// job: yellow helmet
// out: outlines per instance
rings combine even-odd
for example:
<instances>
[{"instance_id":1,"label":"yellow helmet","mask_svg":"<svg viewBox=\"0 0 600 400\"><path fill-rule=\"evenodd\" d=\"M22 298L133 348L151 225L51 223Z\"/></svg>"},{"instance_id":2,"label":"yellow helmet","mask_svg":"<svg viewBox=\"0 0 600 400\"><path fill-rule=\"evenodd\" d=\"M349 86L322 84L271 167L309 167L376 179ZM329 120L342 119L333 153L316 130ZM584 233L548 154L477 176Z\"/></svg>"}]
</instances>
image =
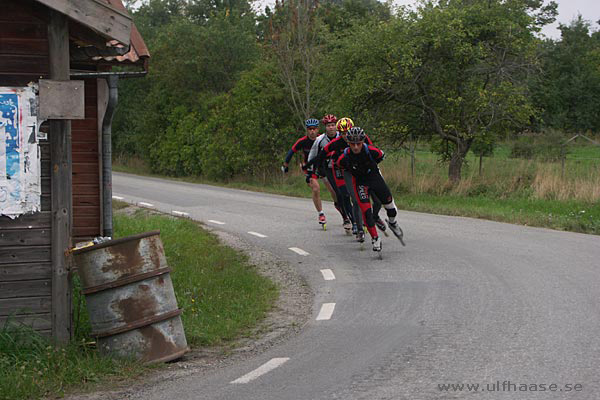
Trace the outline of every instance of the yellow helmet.
<instances>
[{"instance_id":1,"label":"yellow helmet","mask_svg":"<svg viewBox=\"0 0 600 400\"><path fill-rule=\"evenodd\" d=\"M337 121L336 125L336 129L340 132L346 132L354 126L353 120L348 117L344 117Z\"/></svg>"}]
</instances>

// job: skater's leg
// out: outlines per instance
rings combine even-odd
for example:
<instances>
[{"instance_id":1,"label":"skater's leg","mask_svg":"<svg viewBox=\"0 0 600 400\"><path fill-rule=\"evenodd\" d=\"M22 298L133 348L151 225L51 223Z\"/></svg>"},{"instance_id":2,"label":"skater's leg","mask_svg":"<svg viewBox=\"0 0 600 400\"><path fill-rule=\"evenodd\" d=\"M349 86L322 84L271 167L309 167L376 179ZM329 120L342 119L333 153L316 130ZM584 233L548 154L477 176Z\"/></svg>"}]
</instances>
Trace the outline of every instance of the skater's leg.
<instances>
[{"instance_id":1,"label":"skater's leg","mask_svg":"<svg viewBox=\"0 0 600 400\"><path fill-rule=\"evenodd\" d=\"M318 181L314 175L313 175L308 183L308 184L312 191L312 198L314 205L316 209L321 215L322 211L322 204L320 196L320 187Z\"/></svg>"},{"instance_id":2,"label":"skater's leg","mask_svg":"<svg viewBox=\"0 0 600 400\"><path fill-rule=\"evenodd\" d=\"M363 219L367 227L367 229L372 238L378 237L376 229L370 202L369 195L369 187L365 185L357 183L354 177L353 180L355 195L358 200L359 205L362 212Z\"/></svg>"},{"instance_id":3,"label":"skater's leg","mask_svg":"<svg viewBox=\"0 0 600 400\"><path fill-rule=\"evenodd\" d=\"M405 245L403 238L403 234L402 230L398 224L396 220L397 213L397 209L389 188L382 177L377 177L370 182L372 185L371 190L376 193L382 199L386 199L383 203L383 207L385 208L387 215L388 225L396 237L401 241L402 245Z\"/></svg>"},{"instance_id":4,"label":"skater's leg","mask_svg":"<svg viewBox=\"0 0 600 400\"><path fill-rule=\"evenodd\" d=\"M332 178L332 184L335 188L338 195L338 202L343 210L344 214L345 214L344 223L353 222L353 218L351 204L348 192L346 188L346 184L344 179L344 175L342 170L336 168L332 165L330 169Z\"/></svg>"},{"instance_id":5,"label":"skater's leg","mask_svg":"<svg viewBox=\"0 0 600 400\"><path fill-rule=\"evenodd\" d=\"M337 185L336 185L332 170L329 167L326 171L326 177L325 184L331 195L335 206L338 211L342 217L344 221L348 218L341 202L341 195L337 189Z\"/></svg>"},{"instance_id":6,"label":"skater's leg","mask_svg":"<svg viewBox=\"0 0 600 400\"><path fill-rule=\"evenodd\" d=\"M360 208L359 203L354 190L353 182L353 178L350 172L344 170L344 178L346 185L347 190L350 195L350 199L352 203L352 212L354 219L354 223L356 224L358 232L363 230L363 224L362 213Z\"/></svg>"},{"instance_id":7,"label":"skater's leg","mask_svg":"<svg viewBox=\"0 0 600 400\"><path fill-rule=\"evenodd\" d=\"M371 193L373 213L375 220L379 219L379 213L382 207L382 203L376 193L372 190Z\"/></svg>"}]
</instances>

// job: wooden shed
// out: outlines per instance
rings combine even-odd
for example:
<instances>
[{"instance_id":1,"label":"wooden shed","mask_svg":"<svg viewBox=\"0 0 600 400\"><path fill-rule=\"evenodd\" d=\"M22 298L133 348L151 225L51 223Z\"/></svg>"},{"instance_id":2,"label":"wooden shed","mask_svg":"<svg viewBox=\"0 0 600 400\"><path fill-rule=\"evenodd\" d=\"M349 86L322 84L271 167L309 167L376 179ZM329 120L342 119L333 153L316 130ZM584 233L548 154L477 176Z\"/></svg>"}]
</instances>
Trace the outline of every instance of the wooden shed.
<instances>
[{"instance_id":1,"label":"wooden shed","mask_svg":"<svg viewBox=\"0 0 600 400\"><path fill-rule=\"evenodd\" d=\"M110 162L103 162L103 145L110 159L110 125L115 104L110 104L111 90L116 91L116 77L146 73L149 54L143 41L120 0L2 0L0 19L0 88L12 87L17 88L33 83L39 86L39 109L46 105L41 93L48 87L49 119L38 130L36 144L39 148L40 202L37 211L11 216L4 215L2 199L0 195L0 329L7 319L25 323L43 333L50 334L60 341L67 341L71 335L70 270L68 252L75 242L107 234L106 215L111 216L109 208L111 191ZM81 88L83 92L80 115L74 110L56 111L72 100ZM131 66L124 72L112 73L114 65ZM0 148L0 162L5 152Z\"/></svg>"}]
</instances>

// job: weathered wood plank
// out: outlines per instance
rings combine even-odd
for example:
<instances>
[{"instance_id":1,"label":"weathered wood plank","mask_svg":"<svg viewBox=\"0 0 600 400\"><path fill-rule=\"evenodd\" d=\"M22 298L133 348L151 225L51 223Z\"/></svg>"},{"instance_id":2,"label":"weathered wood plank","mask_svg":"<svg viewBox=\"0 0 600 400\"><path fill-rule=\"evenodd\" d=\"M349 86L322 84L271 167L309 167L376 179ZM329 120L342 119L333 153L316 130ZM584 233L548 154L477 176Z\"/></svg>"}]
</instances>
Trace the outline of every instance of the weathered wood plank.
<instances>
[{"instance_id":1,"label":"weathered wood plank","mask_svg":"<svg viewBox=\"0 0 600 400\"><path fill-rule=\"evenodd\" d=\"M73 121L72 123L72 127L73 131L77 131L78 132L81 130L92 131L96 132L97 130L97 122L96 118L85 118L87 119L82 119Z\"/></svg>"},{"instance_id":2,"label":"weathered wood plank","mask_svg":"<svg viewBox=\"0 0 600 400\"><path fill-rule=\"evenodd\" d=\"M99 156L97 152L73 152L72 155L72 160L74 164L82 163L86 163L90 161L90 160L97 160ZM72 146L74 147L76 146L76 142L73 142ZM96 166L98 166L98 162L96 161Z\"/></svg>"},{"instance_id":3,"label":"weathered wood plank","mask_svg":"<svg viewBox=\"0 0 600 400\"><path fill-rule=\"evenodd\" d=\"M88 228L95 227L99 226L99 216L95 217L82 216L78 218L77 218L76 222L75 227L80 228Z\"/></svg>"},{"instance_id":4,"label":"weathered wood plank","mask_svg":"<svg viewBox=\"0 0 600 400\"><path fill-rule=\"evenodd\" d=\"M100 202L99 196L90 195L86 195L76 194L73 199L74 213L88 214L99 215L100 213L98 206Z\"/></svg>"},{"instance_id":5,"label":"weathered wood plank","mask_svg":"<svg viewBox=\"0 0 600 400\"><path fill-rule=\"evenodd\" d=\"M86 184L75 185L77 189L77 195L99 195L99 188L97 184L90 184L86 183Z\"/></svg>"},{"instance_id":6,"label":"weathered wood plank","mask_svg":"<svg viewBox=\"0 0 600 400\"><path fill-rule=\"evenodd\" d=\"M2 0L2 13L0 13L0 21L15 22L23 22L27 23L38 22L46 24L48 18L41 9L41 7L35 5L35 2L31 1L15 0Z\"/></svg>"},{"instance_id":7,"label":"weathered wood plank","mask_svg":"<svg viewBox=\"0 0 600 400\"><path fill-rule=\"evenodd\" d=\"M47 57L48 53L48 44L46 39L21 39L0 37L0 54L21 55L42 55Z\"/></svg>"},{"instance_id":8,"label":"weathered wood plank","mask_svg":"<svg viewBox=\"0 0 600 400\"><path fill-rule=\"evenodd\" d=\"M94 174L90 173L74 173L72 178L73 184L74 185L86 184L95 183L99 181L98 173Z\"/></svg>"},{"instance_id":9,"label":"weathered wood plank","mask_svg":"<svg viewBox=\"0 0 600 400\"><path fill-rule=\"evenodd\" d=\"M32 297L37 296L50 296L51 294L52 285L51 280L30 280L26 281L20 281L0 282L0 298Z\"/></svg>"},{"instance_id":10,"label":"weathered wood plank","mask_svg":"<svg viewBox=\"0 0 600 400\"><path fill-rule=\"evenodd\" d=\"M28 326L37 331L40 330L47 330L51 329L51 314L48 313L44 314L21 315L13 316L8 316L0 317L0 326L4 326L7 320L11 323L14 323L18 325L24 325Z\"/></svg>"},{"instance_id":11,"label":"weathered wood plank","mask_svg":"<svg viewBox=\"0 0 600 400\"><path fill-rule=\"evenodd\" d=\"M98 217L99 219L100 214L98 205L99 203L99 199L94 198L90 199L90 204L82 206L74 206L74 218L81 217Z\"/></svg>"},{"instance_id":12,"label":"weathered wood plank","mask_svg":"<svg viewBox=\"0 0 600 400\"><path fill-rule=\"evenodd\" d=\"M73 152L77 152L79 153L83 152L90 153L94 153L98 154L98 137L94 137L96 138L91 141L82 142L78 140L73 141L72 146Z\"/></svg>"},{"instance_id":13,"label":"weathered wood plank","mask_svg":"<svg viewBox=\"0 0 600 400\"><path fill-rule=\"evenodd\" d=\"M101 232L99 230L99 222L95 226L87 227L74 227L73 232L74 242L80 241L84 238L92 238L100 236Z\"/></svg>"},{"instance_id":14,"label":"weathered wood plank","mask_svg":"<svg viewBox=\"0 0 600 400\"><path fill-rule=\"evenodd\" d=\"M29 229L30 227L41 228L51 228L51 216L50 212L37 212L39 213L28 214L22 215L15 219L11 219L5 216L0 216L0 227L2 230L13 229Z\"/></svg>"},{"instance_id":15,"label":"weathered wood plank","mask_svg":"<svg viewBox=\"0 0 600 400\"><path fill-rule=\"evenodd\" d=\"M47 262L45 263L28 263L14 264L0 265L0 281L6 282L9 281L37 280L42 279L51 279L51 264Z\"/></svg>"},{"instance_id":16,"label":"weathered wood plank","mask_svg":"<svg viewBox=\"0 0 600 400\"><path fill-rule=\"evenodd\" d=\"M5 74L20 74L24 73L31 74L48 74L48 57L43 55L20 55L16 57L13 55L0 54L0 70Z\"/></svg>"},{"instance_id":17,"label":"weathered wood plank","mask_svg":"<svg viewBox=\"0 0 600 400\"><path fill-rule=\"evenodd\" d=\"M5 21L0 24L0 35L2 38L23 39L47 39L47 30L46 25L38 22L14 21Z\"/></svg>"},{"instance_id":18,"label":"weathered wood plank","mask_svg":"<svg viewBox=\"0 0 600 400\"><path fill-rule=\"evenodd\" d=\"M92 158L91 162L79 163L73 163L73 169L74 173L81 174L93 174L97 175L99 171L98 166L98 162L92 162L94 161Z\"/></svg>"},{"instance_id":19,"label":"weathered wood plank","mask_svg":"<svg viewBox=\"0 0 600 400\"><path fill-rule=\"evenodd\" d=\"M41 197L41 208L42 212L49 211L51 211L51 198L50 193L47 194L43 193Z\"/></svg>"},{"instance_id":20,"label":"weathered wood plank","mask_svg":"<svg viewBox=\"0 0 600 400\"><path fill-rule=\"evenodd\" d=\"M67 120L50 120L49 141L50 139L52 177L51 181L52 237L51 255L52 263L52 278L51 283L52 305L52 322L53 338L59 342L69 342L71 335L71 295L68 270L69 262L66 255L71 246L72 208L72 173L71 150L71 123ZM68 21L66 15L72 16L59 9L62 13L50 10L50 22L48 26L49 53L50 75L52 80L70 80L70 72ZM90 2L81 2L82 5Z\"/></svg>"},{"instance_id":21,"label":"weathered wood plank","mask_svg":"<svg viewBox=\"0 0 600 400\"><path fill-rule=\"evenodd\" d=\"M51 309L51 299L48 295L43 297L16 298L6 299L0 299L0 317L2 316L30 314L50 313Z\"/></svg>"},{"instance_id":22,"label":"weathered wood plank","mask_svg":"<svg viewBox=\"0 0 600 400\"><path fill-rule=\"evenodd\" d=\"M9 229L0 231L0 245L7 246L27 246L50 245L51 229L47 228L43 228L41 229Z\"/></svg>"},{"instance_id":23,"label":"weathered wood plank","mask_svg":"<svg viewBox=\"0 0 600 400\"><path fill-rule=\"evenodd\" d=\"M40 142L39 148L40 150L40 159L43 161L50 161L50 147L48 142Z\"/></svg>"},{"instance_id":24,"label":"weathered wood plank","mask_svg":"<svg viewBox=\"0 0 600 400\"><path fill-rule=\"evenodd\" d=\"M42 195L46 194L48 195L50 194L51 186L51 179L48 175L48 177L42 177L41 180L41 185Z\"/></svg>"},{"instance_id":25,"label":"weathered wood plank","mask_svg":"<svg viewBox=\"0 0 600 400\"><path fill-rule=\"evenodd\" d=\"M38 111L40 119L83 120L85 117L84 82L80 80L57 80L53 79L49 80L43 79L39 79L39 107Z\"/></svg>"},{"instance_id":26,"label":"weathered wood plank","mask_svg":"<svg viewBox=\"0 0 600 400\"><path fill-rule=\"evenodd\" d=\"M76 0L36 0L39 2L75 20L99 33L109 39L115 39L126 45L129 45L130 39L132 20L128 15L111 7L105 3L97 0L80 1Z\"/></svg>"},{"instance_id":27,"label":"weathered wood plank","mask_svg":"<svg viewBox=\"0 0 600 400\"><path fill-rule=\"evenodd\" d=\"M24 71L20 71L19 73L11 72L0 72L0 86L26 86L30 82L36 82L40 77L44 77L48 74L31 73Z\"/></svg>"},{"instance_id":28,"label":"weathered wood plank","mask_svg":"<svg viewBox=\"0 0 600 400\"><path fill-rule=\"evenodd\" d=\"M20 263L47 262L51 261L51 250L49 246L23 247L6 247L2 246L0 249L0 265Z\"/></svg>"},{"instance_id":29,"label":"weathered wood plank","mask_svg":"<svg viewBox=\"0 0 600 400\"><path fill-rule=\"evenodd\" d=\"M96 120L97 118L97 106L95 103L91 104L86 101L85 112L85 119L91 119ZM86 91L88 90L86 85Z\"/></svg>"}]
</instances>

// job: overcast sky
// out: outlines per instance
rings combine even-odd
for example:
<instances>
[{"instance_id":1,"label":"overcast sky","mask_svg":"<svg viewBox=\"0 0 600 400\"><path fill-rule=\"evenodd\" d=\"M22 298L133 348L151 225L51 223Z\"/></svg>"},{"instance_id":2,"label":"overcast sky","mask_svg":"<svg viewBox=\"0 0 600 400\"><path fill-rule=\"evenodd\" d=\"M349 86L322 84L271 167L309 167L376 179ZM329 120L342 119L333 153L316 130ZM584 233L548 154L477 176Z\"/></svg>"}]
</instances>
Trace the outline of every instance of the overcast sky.
<instances>
[{"instance_id":1,"label":"overcast sky","mask_svg":"<svg viewBox=\"0 0 600 400\"><path fill-rule=\"evenodd\" d=\"M543 34L549 37L556 39L560 38L560 32L557 28L559 23L567 24L572 20L577 17L578 13L582 15L584 19L591 21L593 30L597 30L598 28L596 21L600 20L600 0L555 0L558 4L558 8L559 14L557 20L554 24L547 26L543 29ZM394 3L398 5L411 5L415 4L416 0L394 0ZM275 0L259 0L258 3L266 5L271 5L275 3Z\"/></svg>"}]
</instances>

